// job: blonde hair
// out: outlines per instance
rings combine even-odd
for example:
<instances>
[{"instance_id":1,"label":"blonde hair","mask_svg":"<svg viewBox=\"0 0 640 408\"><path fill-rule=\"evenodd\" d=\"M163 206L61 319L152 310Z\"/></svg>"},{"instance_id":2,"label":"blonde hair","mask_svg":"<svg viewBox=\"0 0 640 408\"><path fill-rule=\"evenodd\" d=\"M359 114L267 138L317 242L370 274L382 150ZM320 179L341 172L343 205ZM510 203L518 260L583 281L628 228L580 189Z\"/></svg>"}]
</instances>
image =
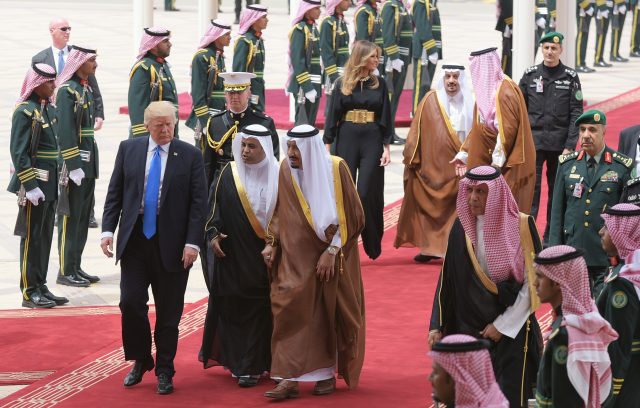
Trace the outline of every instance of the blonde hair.
<instances>
[{"instance_id":1,"label":"blonde hair","mask_svg":"<svg viewBox=\"0 0 640 408\"><path fill-rule=\"evenodd\" d=\"M161 117L168 116L173 118L175 124L177 113L177 109L171 102L167 101L155 101L150 103L147 107L144 112L144 125L148 124L153 118L157 117Z\"/></svg>"},{"instance_id":2,"label":"blonde hair","mask_svg":"<svg viewBox=\"0 0 640 408\"><path fill-rule=\"evenodd\" d=\"M355 42L350 56L344 67L344 72L342 78L341 91L343 95L350 96L360 80L368 74L371 80L370 89L377 89L379 85L378 77L369 73L367 67L369 58L374 52L379 59L381 52L380 48L373 43L365 40L360 40Z\"/></svg>"}]
</instances>

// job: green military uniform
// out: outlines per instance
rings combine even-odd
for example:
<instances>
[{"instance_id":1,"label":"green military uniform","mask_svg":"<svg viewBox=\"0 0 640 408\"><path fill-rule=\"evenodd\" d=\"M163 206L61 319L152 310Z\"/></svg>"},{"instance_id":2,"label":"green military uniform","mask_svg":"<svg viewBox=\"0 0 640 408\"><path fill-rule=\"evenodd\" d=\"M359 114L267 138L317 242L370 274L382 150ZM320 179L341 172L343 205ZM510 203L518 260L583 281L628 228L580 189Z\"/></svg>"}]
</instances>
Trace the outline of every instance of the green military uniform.
<instances>
[{"instance_id":1,"label":"green military uniform","mask_svg":"<svg viewBox=\"0 0 640 408\"><path fill-rule=\"evenodd\" d=\"M513 26L513 0L499 0L500 11L495 29L497 31L503 33L502 38L502 52L501 59L502 69L505 74L511 77L512 73L512 48Z\"/></svg>"},{"instance_id":2,"label":"green military uniform","mask_svg":"<svg viewBox=\"0 0 640 408\"><path fill-rule=\"evenodd\" d=\"M539 367L536 388L536 401L538 407L561 408L584 408L584 402L571 383L568 376L567 366L568 350L568 336L566 328L561 325L562 321L562 312L560 306L556 310L557 316L551 327L551 332L548 338Z\"/></svg>"},{"instance_id":3,"label":"green military uniform","mask_svg":"<svg viewBox=\"0 0 640 408\"><path fill-rule=\"evenodd\" d=\"M595 0L582 0L577 3L576 11L577 25L576 52L576 62L575 64L578 72L592 72L594 71L586 66L586 59L587 45L591 21L593 16L595 13Z\"/></svg>"},{"instance_id":4,"label":"green military uniform","mask_svg":"<svg viewBox=\"0 0 640 408\"><path fill-rule=\"evenodd\" d=\"M68 189L70 216L64 216L58 219L58 246L60 262L60 275L72 277L76 276L81 267L82 254L86 243L90 214L94 197L95 179L99 177L98 148L94 138L95 107L92 90L85 81L74 75L71 79L63 84L58 90L56 99L58 116L58 139L61 156L69 172L81 168L85 174L80 186L69 180ZM76 102L81 101L85 87L82 122L79 130L76 126Z\"/></svg>"},{"instance_id":5,"label":"green military uniform","mask_svg":"<svg viewBox=\"0 0 640 408\"><path fill-rule=\"evenodd\" d=\"M18 104L13 114L10 144L11 158L14 164L15 170L7 190L17 194L23 184L26 192L39 187L45 197L36 207L27 200L26 204L27 236L20 239L20 287L24 301L28 300L35 291L46 289L46 280L53 233L58 181L57 161L58 155L58 145L55 132L55 108L47 103L43 112L38 95L34 92L26 101ZM43 120L36 153L30 152L33 120ZM42 176L45 171L49 180ZM35 155L35 162L30 158Z\"/></svg>"},{"instance_id":6,"label":"green military uniform","mask_svg":"<svg viewBox=\"0 0 640 408\"><path fill-rule=\"evenodd\" d=\"M604 49L606 38L613 12L613 0L596 0L597 11L601 13L608 10L608 16L601 15L599 19L596 13L596 31L595 54L595 60L594 64L597 66L611 66L604 61Z\"/></svg>"},{"instance_id":7,"label":"green military uniform","mask_svg":"<svg viewBox=\"0 0 640 408\"><path fill-rule=\"evenodd\" d=\"M248 72L253 73L257 76L251 80L251 93L252 91L251 103L253 107L263 112L265 111L265 83L264 79L265 57L265 52L264 43L261 38L261 34L256 33L251 27L247 32L239 37L235 42L232 68L234 72Z\"/></svg>"},{"instance_id":8,"label":"green military uniform","mask_svg":"<svg viewBox=\"0 0 640 408\"><path fill-rule=\"evenodd\" d=\"M325 93L329 95L336 80L343 73L343 68L349 57L349 34L346 22L344 20L343 16L336 13L323 19L320 25L320 48L321 58L324 68L324 77ZM329 108L329 102L325 106L325 119Z\"/></svg>"},{"instance_id":9,"label":"green military uniform","mask_svg":"<svg viewBox=\"0 0 640 408\"><path fill-rule=\"evenodd\" d=\"M548 31L550 20L549 15L548 4L548 0L536 0L535 3L535 18L534 16L536 26L535 27L534 56L535 56L539 47L539 41L543 34ZM545 23L545 27L540 27L537 23L540 18L544 19Z\"/></svg>"},{"instance_id":10,"label":"green military uniform","mask_svg":"<svg viewBox=\"0 0 640 408\"><path fill-rule=\"evenodd\" d=\"M433 77L437 66L427 58L434 53L438 53L438 59L442 59L441 26L439 12L436 7L436 0L417 0L413 3L412 12L415 29L415 33L413 37L412 52L414 67L414 85L412 105L414 116L419 103L427 92L430 90Z\"/></svg>"},{"instance_id":11,"label":"green military uniform","mask_svg":"<svg viewBox=\"0 0 640 408\"><path fill-rule=\"evenodd\" d=\"M293 71L289 79L289 83L287 91L293 95L296 100L296 110L295 119L297 124L302 124L304 121L300 117L303 106L308 120L307 124L314 126L320 102L321 94L321 86L322 70L320 62L320 37L316 25L303 20L296 24L289 33L290 47L290 55ZM304 94L314 89L317 93L316 99L312 104L308 99L304 98L304 105L297 102L303 98L299 93L301 88Z\"/></svg>"},{"instance_id":12,"label":"green military uniform","mask_svg":"<svg viewBox=\"0 0 640 408\"><path fill-rule=\"evenodd\" d=\"M164 7L165 11L177 11L175 4L176 0L164 0Z\"/></svg>"},{"instance_id":13,"label":"green military uniform","mask_svg":"<svg viewBox=\"0 0 640 408\"><path fill-rule=\"evenodd\" d=\"M226 105L223 82L217 75L221 72L225 72L225 63L223 55L223 50L218 50L212 42L208 47L198 50L195 54L192 60L191 89L191 93L193 104L193 109L185 124L192 129L196 129L198 122L202 130L208 120L211 115L226 109ZM205 147L201 138L201 145L199 146L201 150Z\"/></svg>"},{"instance_id":14,"label":"green military uniform","mask_svg":"<svg viewBox=\"0 0 640 408\"><path fill-rule=\"evenodd\" d=\"M383 61L384 51L382 33L381 20L377 8L373 7L371 3L372 1L376 3L378 2L375 0L370 0L357 9L354 15L354 20L355 40L366 40L376 44L382 51L378 68L380 75L382 76L384 66L383 65L384 59Z\"/></svg>"},{"instance_id":15,"label":"green military uniform","mask_svg":"<svg viewBox=\"0 0 640 408\"><path fill-rule=\"evenodd\" d=\"M631 9L633 14L632 23L632 28L630 42L630 57L640 57L640 0L630 0L629 5Z\"/></svg>"},{"instance_id":16,"label":"green military uniform","mask_svg":"<svg viewBox=\"0 0 640 408\"><path fill-rule=\"evenodd\" d=\"M382 22L382 32L385 60L384 64L385 68L384 74L387 81L391 99L392 119L392 130L395 134L395 120L400 98L402 93L411 59L411 51L413 32L413 22L411 16L401 0L392 0L384 3L381 10ZM400 72L392 69L391 61L399 59L404 63Z\"/></svg>"},{"instance_id":17,"label":"green military uniform","mask_svg":"<svg viewBox=\"0 0 640 408\"><path fill-rule=\"evenodd\" d=\"M611 45L610 60L617 62L627 62L628 58L623 58L620 54L620 43L625 20L626 20L626 15L628 8L628 0L614 0L614 3L612 19L612 32ZM624 13L619 9L624 5Z\"/></svg>"},{"instance_id":18,"label":"green military uniform","mask_svg":"<svg viewBox=\"0 0 640 408\"><path fill-rule=\"evenodd\" d=\"M617 407L622 408L636 406L640 401L640 348L640 300L634 284L623 277L618 277L622 263L613 268L605 280L604 288L597 300L598 311L612 326L620 337L609 345L608 350L611 361L612 377L612 392L602 405L603 408L612 408Z\"/></svg>"},{"instance_id":19,"label":"green military uniform","mask_svg":"<svg viewBox=\"0 0 640 408\"><path fill-rule=\"evenodd\" d=\"M144 111L152 101L151 98L152 84L158 84L157 95L159 96L154 100L167 101L172 102L178 110L178 95L175 83L168 64L164 58L157 57L149 52L132 67L130 74L130 81L128 95L128 104L131 127L130 132L130 137L135 137L150 136L144 125ZM178 122L176 119L175 131L174 136L178 137ZM161 69L163 74L160 76Z\"/></svg>"},{"instance_id":20,"label":"green military uniform","mask_svg":"<svg viewBox=\"0 0 640 408\"><path fill-rule=\"evenodd\" d=\"M546 23L545 32L554 31L556 27L557 13L557 5L556 7L557 0L547 0L547 9L549 18L547 19Z\"/></svg>"}]
</instances>

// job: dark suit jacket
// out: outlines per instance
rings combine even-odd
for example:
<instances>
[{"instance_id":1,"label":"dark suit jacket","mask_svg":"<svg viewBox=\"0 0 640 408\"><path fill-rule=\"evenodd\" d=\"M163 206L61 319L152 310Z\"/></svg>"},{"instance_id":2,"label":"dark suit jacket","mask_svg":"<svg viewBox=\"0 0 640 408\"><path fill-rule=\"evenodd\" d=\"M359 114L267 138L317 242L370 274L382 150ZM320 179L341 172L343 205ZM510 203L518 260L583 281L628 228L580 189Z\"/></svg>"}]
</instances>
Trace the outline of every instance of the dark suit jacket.
<instances>
[{"instance_id":1,"label":"dark suit jacket","mask_svg":"<svg viewBox=\"0 0 640 408\"><path fill-rule=\"evenodd\" d=\"M629 157L633 160L633 166L636 167L636 157L637 151L639 147L638 142L640 138L640 125L636 125L622 130L619 137L618 151L624 154Z\"/></svg>"},{"instance_id":2,"label":"dark suit jacket","mask_svg":"<svg viewBox=\"0 0 640 408\"><path fill-rule=\"evenodd\" d=\"M95 106L95 116L99 117L104 119L104 109L103 102L99 87L95 75L90 75L88 79L90 84L88 85L92 87ZM32 64L37 63L44 63L56 68L53 52L50 46L46 48L32 57ZM68 46L69 50L72 47Z\"/></svg>"},{"instance_id":3,"label":"dark suit jacket","mask_svg":"<svg viewBox=\"0 0 640 408\"><path fill-rule=\"evenodd\" d=\"M166 269L172 271L183 270L181 258L186 243L197 245L203 250L204 227L207 209L207 192L202 155L198 149L187 143L174 138L170 145L162 186L157 229L162 262ZM119 222L116 251L116 262L121 259L139 215L144 191L145 170L149 137L122 140L119 147L105 202L101 230L114 232Z\"/></svg>"}]
</instances>

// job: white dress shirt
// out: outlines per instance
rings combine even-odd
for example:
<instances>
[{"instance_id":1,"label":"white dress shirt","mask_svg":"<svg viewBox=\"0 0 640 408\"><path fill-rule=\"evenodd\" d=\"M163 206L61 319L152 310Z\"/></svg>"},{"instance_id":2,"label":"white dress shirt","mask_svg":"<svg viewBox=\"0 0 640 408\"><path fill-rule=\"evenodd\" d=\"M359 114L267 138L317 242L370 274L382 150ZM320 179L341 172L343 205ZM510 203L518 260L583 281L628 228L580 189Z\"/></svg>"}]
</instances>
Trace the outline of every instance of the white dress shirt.
<instances>
[{"instance_id":1,"label":"white dress shirt","mask_svg":"<svg viewBox=\"0 0 640 408\"><path fill-rule=\"evenodd\" d=\"M458 92L457 94L452 97L447 95L447 100L445 105L446 111L449 117L449 120L452 126L457 133L458 136L461 143L463 143L466 137L468 131L465 127L465 117L463 96L462 92Z\"/></svg>"},{"instance_id":2,"label":"white dress shirt","mask_svg":"<svg viewBox=\"0 0 640 408\"><path fill-rule=\"evenodd\" d=\"M52 45L51 48L53 53L55 68L58 75L61 73L58 64L60 50L61 51L63 52L63 59L66 65L68 59L69 51L66 45L63 49L59 49Z\"/></svg>"}]
</instances>

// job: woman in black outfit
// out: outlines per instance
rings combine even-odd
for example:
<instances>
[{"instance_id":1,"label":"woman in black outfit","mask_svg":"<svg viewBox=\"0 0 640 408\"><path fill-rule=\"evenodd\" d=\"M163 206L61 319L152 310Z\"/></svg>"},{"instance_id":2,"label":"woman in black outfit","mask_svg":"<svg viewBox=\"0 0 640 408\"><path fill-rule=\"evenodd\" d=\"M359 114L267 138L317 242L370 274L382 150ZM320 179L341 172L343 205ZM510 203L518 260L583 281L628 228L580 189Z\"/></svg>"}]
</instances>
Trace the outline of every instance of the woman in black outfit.
<instances>
[{"instance_id":1,"label":"woman in black outfit","mask_svg":"<svg viewBox=\"0 0 640 408\"><path fill-rule=\"evenodd\" d=\"M324 141L328 148L335 141L336 154L347 162L356 185L365 212L365 227L361 234L365 251L371 259L376 259L381 254L381 241L383 233L384 181L384 167L390 163L390 153L389 144L392 140L391 111L388 89L384 80L378 76L377 68L379 60L380 50L376 45L368 41L356 41L349 59L345 66L343 76L338 79L333 89L325 125Z\"/></svg>"}]
</instances>

